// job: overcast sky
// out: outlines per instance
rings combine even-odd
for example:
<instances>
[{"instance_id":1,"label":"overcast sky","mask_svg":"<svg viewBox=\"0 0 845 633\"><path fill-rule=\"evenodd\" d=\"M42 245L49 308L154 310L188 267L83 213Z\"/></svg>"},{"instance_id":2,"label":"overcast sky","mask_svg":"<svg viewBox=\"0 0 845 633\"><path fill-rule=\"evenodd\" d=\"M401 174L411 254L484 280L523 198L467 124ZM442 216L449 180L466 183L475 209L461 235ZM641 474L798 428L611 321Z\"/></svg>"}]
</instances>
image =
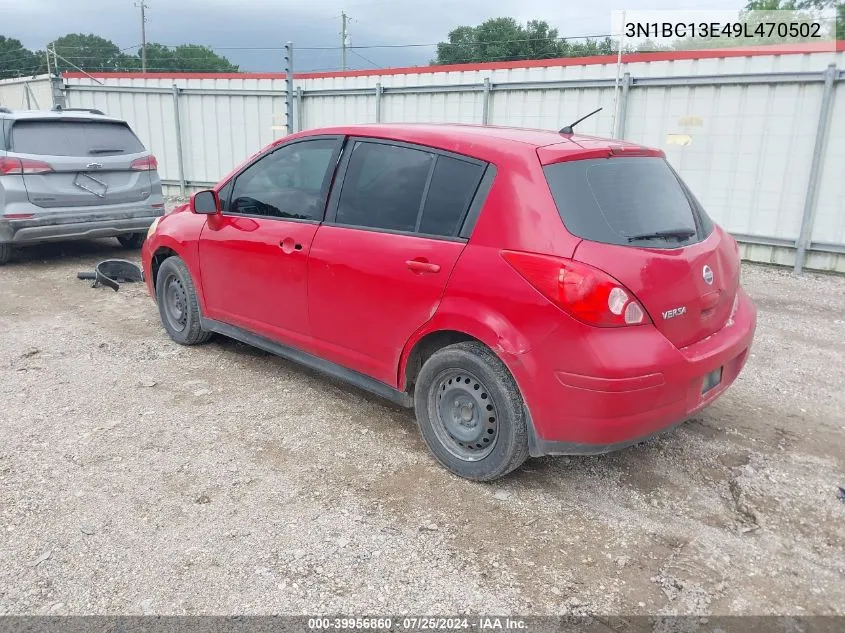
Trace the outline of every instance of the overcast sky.
<instances>
[{"instance_id":1,"label":"overcast sky","mask_svg":"<svg viewBox=\"0 0 845 633\"><path fill-rule=\"evenodd\" d=\"M209 45L246 71L280 71L283 54L277 50L245 50L250 47L280 47L289 39L296 47L295 64L300 71L337 69L340 64L340 12L344 9L352 20L349 25L350 43L353 47L386 44L432 44L446 39L448 32L459 25L475 25L491 17L512 16L523 22L532 19L545 19L564 36L608 34L612 9L740 8L744 0L641 0L630 6L618 0L567 1L561 0L227 0L148 0L147 41L171 45L194 43ZM42 48L50 41L69 32L93 33L111 40L124 49L140 43L140 16L132 0L0 0L0 35L17 38L30 48ZM434 56L435 46L421 47L352 49L347 62L352 69L427 64ZM334 50L304 50L308 47L334 47Z\"/></svg>"}]
</instances>

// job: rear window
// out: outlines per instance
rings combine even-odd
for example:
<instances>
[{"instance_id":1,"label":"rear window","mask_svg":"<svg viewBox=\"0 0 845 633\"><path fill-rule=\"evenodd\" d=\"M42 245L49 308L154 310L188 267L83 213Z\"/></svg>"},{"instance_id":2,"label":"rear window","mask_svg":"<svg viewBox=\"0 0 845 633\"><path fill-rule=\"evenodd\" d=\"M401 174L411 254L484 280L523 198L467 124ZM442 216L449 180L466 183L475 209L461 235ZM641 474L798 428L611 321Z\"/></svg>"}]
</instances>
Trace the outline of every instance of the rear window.
<instances>
[{"instance_id":1,"label":"rear window","mask_svg":"<svg viewBox=\"0 0 845 633\"><path fill-rule=\"evenodd\" d=\"M22 121L15 122L12 128L11 141L11 150L17 153L60 156L109 156L144 152L145 148L126 124L113 122L48 120Z\"/></svg>"},{"instance_id":2,"label":"rear window","mask_svg":"<svg viewBox=\"0 0 845 633\"><path fill-rule=\"evenodd\" d=\"M606 159L576 160L544 166L544 172L557 207L565 226L573 234L587 240L613 244L666 247L681 246L705 239L712 229L712 224L675 173L664 159L655 157L614 157Z\"/></svg>"},{"instance_id":3,"label":"rear window","mask_svg":"<svg viewBox=\"0 0 845 633\"><path fill-rule=\"evenodd\" d=\"M446 236L456 236L460 228L459 224L463 220L466 211L477 189L484 170L482 165L440 155L437 159L419 227L419 233Z\"/></svg>"}]
</instances>

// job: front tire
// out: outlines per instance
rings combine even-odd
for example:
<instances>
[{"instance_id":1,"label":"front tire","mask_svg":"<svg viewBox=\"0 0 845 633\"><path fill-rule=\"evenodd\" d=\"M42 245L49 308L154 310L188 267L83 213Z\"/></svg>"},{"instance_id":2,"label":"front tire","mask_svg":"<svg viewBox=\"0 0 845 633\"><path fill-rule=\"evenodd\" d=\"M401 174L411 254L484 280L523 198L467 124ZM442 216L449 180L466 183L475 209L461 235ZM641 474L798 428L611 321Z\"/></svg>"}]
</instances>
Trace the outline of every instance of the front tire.
<instances>
[{"instance_id":1,"label":"front tire","mask_svg":"<svg viewBox=\"0 0 845 633\"><path fill-rule=\"evenodd\" d=\"M121 235L116 238L122 246L127 249L134 250L140 249L146 238L146 233L133 233L131 234Z\"/></svg>"},{"instance_id":2,"label":"front tire","mask_svg":"<svg viewBox=\"0 0 845 633\"><path fill-rule=\"evenodd\" d=\"M451 472L465 478L478 481L489 481L502 477L520 466L528 457L528 429L523 401L515 381L504 364L489 348L478 342L463 342L440 349L425 362L416 381L415 392L415 412L422 436L437 460Z\"/></svg>"},{"instance_id":3,"label":"front tire","mask_svg":"<svg viewBox=\"0 0 845 633\"><path fill-rule=\"evenodd\" d=\"M193 345L206 342L213 334L201 328L200 312L196 291L189 271L183 260L177 256L172 256L163 261L156 276L156 298L162 323L172 340L183 345Z\"/></svg>"}]
</instances>

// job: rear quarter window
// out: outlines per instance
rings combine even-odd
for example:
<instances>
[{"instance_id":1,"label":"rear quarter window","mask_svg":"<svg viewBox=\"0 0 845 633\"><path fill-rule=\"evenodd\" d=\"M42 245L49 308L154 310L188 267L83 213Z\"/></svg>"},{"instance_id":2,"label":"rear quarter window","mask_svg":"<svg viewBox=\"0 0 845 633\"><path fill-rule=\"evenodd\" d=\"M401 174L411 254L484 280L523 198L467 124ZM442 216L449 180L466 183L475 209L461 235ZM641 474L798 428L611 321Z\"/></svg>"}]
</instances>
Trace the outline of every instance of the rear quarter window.
<instances>
[{"instance_id":1,"label":"rear quarter window","mask_svg":"<svg viewBox=\"0 0 845 633\"><path fill-rule=\"evenodd\" d=\"M544 166L544 172L559 213L567 229L573 234L587 240L612 244L665 247L676 247L702 240L712 231L712 225L700 205L664 159L655 157L613 157L605 159L575 160Z\"/></svg>"},{"instance_id":2,"label":"rear quarter window","mask_svg":"<svg viewBox=\"0 0 845 633\"><path fill-rule=\"evenodd\" d=\"M62 156L104 156L141 153L145 151L145 147L125 123L96 121L34 120L21 120L12 125L11 138L11 151L24 154Z\"/></svg>"}]
</instances>

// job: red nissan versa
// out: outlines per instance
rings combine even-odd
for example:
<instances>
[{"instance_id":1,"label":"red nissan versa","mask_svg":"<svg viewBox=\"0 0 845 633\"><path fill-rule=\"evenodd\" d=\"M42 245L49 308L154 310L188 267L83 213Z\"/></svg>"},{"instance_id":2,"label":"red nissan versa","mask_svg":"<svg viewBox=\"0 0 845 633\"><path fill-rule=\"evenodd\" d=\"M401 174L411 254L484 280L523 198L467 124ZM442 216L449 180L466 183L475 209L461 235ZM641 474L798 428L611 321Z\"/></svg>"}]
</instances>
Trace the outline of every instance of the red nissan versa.
<instances>
[{"instance_id":1,"label":"red nissan versa","mask_svg":"<svg viewBox=\"0 0 845 633\"><path fill-rule=\"evenodd\" d=\"M735 380L746 360L755 329L756 309L739 285L740 265L737 242L712 221L659 151L624 142L546 131L474 126L397 124L329 128L290 135L250 158L212 190L195 194L191 202L153 224L142 252L146 278L169 336L179 344L198 344L216 333L274 352L414 409L422 435L436 458L453 473L475 480L493 480L518 467L528 456L601 453L631 445L687 419L715 399Z\"/></svg>"}]
</instances>

